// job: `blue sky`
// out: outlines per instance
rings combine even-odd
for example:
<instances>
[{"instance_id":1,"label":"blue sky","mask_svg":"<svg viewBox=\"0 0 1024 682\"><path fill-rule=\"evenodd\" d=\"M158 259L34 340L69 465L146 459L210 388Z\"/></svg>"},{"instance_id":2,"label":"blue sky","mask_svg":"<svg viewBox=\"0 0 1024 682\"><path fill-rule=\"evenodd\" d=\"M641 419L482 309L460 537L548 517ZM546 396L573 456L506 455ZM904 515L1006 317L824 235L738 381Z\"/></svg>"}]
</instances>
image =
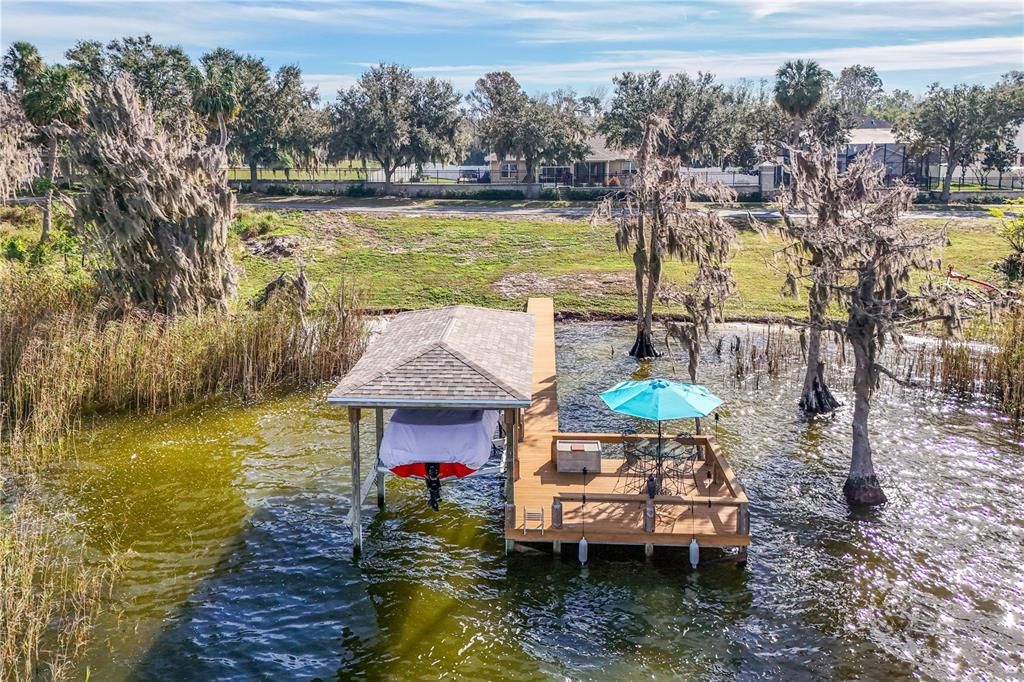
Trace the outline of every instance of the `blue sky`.
<instances>
[{"instance_id":1,"label":"blue sky","mask_svg":"<svg viewBox=\"0 0 1024 682\"><path fill-rule=\"evenodd\" d=\"M61 60L64 51L80 39L104 40L149 32L159 42L178 44L195 57L217 45L262 55L272 67L295 62L328 99L371 64L388 60L408 65L419 74L449 78L465 92L483 72L509 69L530 92L569 86L584 94L596 87L609 87L613 75L625 70L710 71L726 81L768 77L784 59L812 57L834 71L856 62L875 66L887 86L922 91L932 81L991 83L1007 70L1024 68L1024 0L872 0L839 2L800 0L712 0L665 2L562 0L555 2L503 0L411 0L404 2L207 0L201 3L178 0L61 0L0 0L0 42L5 50L12 41L27 40L36 44L48 60Z\"/></svg>"}]
</instances>

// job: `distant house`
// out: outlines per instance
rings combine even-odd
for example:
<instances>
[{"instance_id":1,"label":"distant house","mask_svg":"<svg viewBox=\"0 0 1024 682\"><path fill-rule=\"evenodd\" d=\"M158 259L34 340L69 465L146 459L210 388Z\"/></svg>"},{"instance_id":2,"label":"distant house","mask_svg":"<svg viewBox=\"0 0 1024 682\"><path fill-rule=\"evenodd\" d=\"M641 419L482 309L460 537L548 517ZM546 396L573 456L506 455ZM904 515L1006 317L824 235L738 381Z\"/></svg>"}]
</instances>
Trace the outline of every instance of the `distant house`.
<instances>
[{"instance_id":1,"label":"distant house","mask_svg":"<svg viewBox=\"0 0 1024 682\"><path fill-rule=\"evenodd\" d=\"M565 165L540 164L536 170L538 182L554 184L574 184L578 186L605 186L618 183L622 184L631 178L634 172L634 167L630 152L609 148L605 136L595 135L588 139L589 152L581 162ZM505 158L500 160L492 153L485 157L490 169L491 183L522 183L526 173L526 165L524 160L517 158Z\"/></svg>"},{"instance_id":2,"label":"distant house","mask_svg":"<svg viewBox=\"0 0 1024 682\"><path fill-rule=\"evenodd\" d=\"M874 159L885 167L887 178L901 178L915 173L917 168L910 156L906 145L897 140L892 130L893 126L890 122L867 116L859 116L856 127L849 131L849 140L845 147L841 150L837 159L840 171L846 170L847 165L874 145Z\"/></svg>"}]
</instances>

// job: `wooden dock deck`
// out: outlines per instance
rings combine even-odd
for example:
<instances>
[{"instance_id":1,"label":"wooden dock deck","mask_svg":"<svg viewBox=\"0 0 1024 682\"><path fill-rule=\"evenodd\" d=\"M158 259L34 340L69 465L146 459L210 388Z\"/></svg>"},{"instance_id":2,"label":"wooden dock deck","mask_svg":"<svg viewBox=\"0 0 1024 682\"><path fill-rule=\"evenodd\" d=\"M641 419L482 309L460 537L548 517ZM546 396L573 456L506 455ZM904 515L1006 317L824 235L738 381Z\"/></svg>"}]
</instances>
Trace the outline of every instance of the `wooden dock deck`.
<instances>
[{"instance_id":1,"label":"wooden dock deck","mask_svg":"<svg viewBox=\"0 0 1024 682\"><path fill-rule=\"evenodd\" d=\"M654 516L653 530L644 529L648 496L628 491L624 459L602 458L602 473L587 473L584 505L584 474L557 471L553 457L556 440L596 440L608 445L623 442L621 434L559 433L553 301L546 298L531 298L527 310L535 319L532 402L522 415L522 432L516 449L513 471L512 494L506 516L505 540L519 543L577 543L585 530L588 543L630 545L687 545L694 537L701 546L746 548L750 542L747 496L712 436L675 437L676 442L703 449L704 460L694 463L692 477L688 476L676 494L654 498ZM534 523L523 533L524 512L544 512L543 533ZM552 523L552 505L557 498L562 506L562 522L558 528ZM640 434L629 439L657 439L656 435Z\"/></svg>"}]
</instances>

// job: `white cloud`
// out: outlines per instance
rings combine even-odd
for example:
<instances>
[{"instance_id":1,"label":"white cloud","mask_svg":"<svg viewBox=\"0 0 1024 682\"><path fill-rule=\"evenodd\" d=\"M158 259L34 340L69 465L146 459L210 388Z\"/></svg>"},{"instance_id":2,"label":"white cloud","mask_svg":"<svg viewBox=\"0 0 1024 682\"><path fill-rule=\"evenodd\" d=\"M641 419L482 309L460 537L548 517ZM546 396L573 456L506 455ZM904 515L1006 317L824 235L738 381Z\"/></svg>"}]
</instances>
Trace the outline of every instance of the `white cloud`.
<instances>
[{"instance_id":1,"label":"white cloud","mask_svg":"<svg viewBox=\"0 0 1024 682\"><path fill-rule=\"evenodd\" d=\"M318 87L321 98L325 101L332 101L339 90L351 87L359 78L359 74L335 74L303 73L303 79L306 85Z\"/></svg>"},{"instance_id":2,"label":"white cloud","mask_svg":"<svg viewBox=\"0 0 1024 682\"><path fill-rule=\"evenodd\" d=\"M372 35L484 32L527 44L578 43L633 43L680 40L692 41L725 40L738 37L829 36L848 38L885 32L915 33L967 26L1007 26L1024 19L1024 4L1019 0L989 0L968 9L961 0L687 0L676 2L623 2L616 0L501 1L391 0L376 2L365 0L253 0L234 2L223 0L52 0L48 2L2 1L3 39L28 39L44 42L78 37L82 32L105 38L132 33L149 32L164 41L203 46L234 39L272 37L284 25L317 27L341 32Z\"/></svg>"},{"instance_id":3,"label":"white cloud","mask_svg":"<svg viewBox=\"0 0 1024 682\"><path fill-rule=\"evenodd\" d=\"M786 60L801 57L817 59L825 67L836 70L855 63L869 63L882 73L971 67L1018 66L1024 46L1024 36L1012 36L904 44L876 45L797 51L769 51L745 53L706 51L658 50L613 50L597 53L596 58L556 63L504 63L420 66L414 70L421 74L448 78L464 87L481 74L495 70L510 70L523 84L546 87L584 83L606 83L622 71L658 69L666 73L708 71L723 79L769 76Z\"/></svg>"},{"instance_id":4,"label":"white cloud","mask_svg":"<svg viewBox=\"0 0 1024 682\"><path fill-rule=\"evenodd\" d=\"M1020 68L1024 41L1022 34L967 38L955 30L966 26L1004 32L1024 21L1023 0L988 0L975 6L959 0L690 0L675 2L623 2L619 0L559 0L553 3L518 0L392 0L376 2L349 0L251 0L232 2L221 0L65 0L52 1L0 0L0 42L35 41L48 59L57 59L76 41L149 33L159 42L179 44L195 53L221 45L266 56L271 63L298 62L314 72L306 76L327 97L352 83L364 66L352 62L372 62L378 59L412 62L418 74L446 77L465 92L486 70L510 70L530 89L605 83L623 70L710 71L723 78L770 76L785 59L808 56L835 70L852 63L868 63L883 72L932 72L920 80L938 78L941 70L973 68L976 73L991 73L995 67ZM460 48L450 64L424 65L434 47L447 56ZM822 44L824 38L839 47L804 49L805 44ZM350 49L345 42L352 37L362 39L360 47ZM409 47L423 48L411 59Z\"/></svg>"}]
</instances>

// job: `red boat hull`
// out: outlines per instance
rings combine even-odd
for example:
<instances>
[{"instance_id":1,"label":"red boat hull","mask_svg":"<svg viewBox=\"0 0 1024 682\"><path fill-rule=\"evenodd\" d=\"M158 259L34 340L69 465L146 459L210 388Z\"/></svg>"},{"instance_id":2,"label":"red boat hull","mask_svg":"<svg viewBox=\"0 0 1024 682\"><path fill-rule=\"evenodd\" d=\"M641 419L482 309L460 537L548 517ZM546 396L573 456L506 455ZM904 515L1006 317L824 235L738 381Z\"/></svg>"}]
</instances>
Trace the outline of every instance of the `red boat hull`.
<instances>
[{"instance_id":1,"label":"red boat hull","mask_svg":"<svg viewBox=\"0 0 1024 682\"><path fill-rule=\"evenodd\" d=\"M439 478L462 478L471 474L477 471L459 463L441 463L439 466ZM415 463L391 468L390 471L394 474L401 477L426 478L426 463Z\"/></svg>"}]
</instances>

